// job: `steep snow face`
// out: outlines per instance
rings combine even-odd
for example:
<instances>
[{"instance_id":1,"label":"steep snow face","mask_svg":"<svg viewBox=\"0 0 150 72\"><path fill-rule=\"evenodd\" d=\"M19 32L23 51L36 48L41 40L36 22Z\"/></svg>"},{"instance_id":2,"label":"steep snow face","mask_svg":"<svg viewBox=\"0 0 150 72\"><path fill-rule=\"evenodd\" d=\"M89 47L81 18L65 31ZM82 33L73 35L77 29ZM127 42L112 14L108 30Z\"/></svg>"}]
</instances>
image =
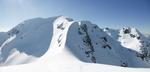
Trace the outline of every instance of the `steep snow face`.
<instances>
[{"instance_id":1,"label":"steep snow face","mask_svg":"<svg viewBox=\"0 0 150 72\"><path fill-rule=\"evenodd\" d=\"M72 19L64 17L65 16L61 16L57 18L53 23L53 27L54 31L53 30L53 35L50 47L50 51L49 49L50 52L46 52L49 54L50 53L54 55L61 52L65 47L66 40L67 36L66 36L68 32L68 30L70 26L73 21Z\"/></svg>"},{"instance_id":2,"label":"steep snow face","mask_svg":"<svg viewBox=\"0 0 150 72\"><path fill-rule=\"evenodd\" d=\"M8 65L11 64L16 64L25 63L30 61L31 58L31 61L33 56L33 60L34 59L38 57L41 57L48 49L50 44L53 33L53 21L58 17L53 17L51 18L44 19L42 18L37 18L28 20L23 22L5 34L8 36L5 40L1 45L0 47L0 51L1 55L0 53L1 58L0 58L1 60L0 61L1 65L8 64ZM17 60L17 62L13 62L16 60ZM15 48L15 52L14 50ZM22 58L24 59L21 59Z\"/></svg>"},{"instance_id":3,"label":"steep snow face","mask_svg":"<svg viewBox=\"0 0 150 72\"><path fill-rule=\"evenodd\" d=\"M69 51L70 51L80 60L84 62L93 63L107 64L111 65L124 66L133 66L131 62L130 63L130 58L133 54L127 49L122 47L119 43L119 42L112 38L106 33L96 25L95 25L88 21L81 21L79 22L74 22L70 27L68 31L67 39L66 44L67 47Z\"/></svg>"}]
</instances>

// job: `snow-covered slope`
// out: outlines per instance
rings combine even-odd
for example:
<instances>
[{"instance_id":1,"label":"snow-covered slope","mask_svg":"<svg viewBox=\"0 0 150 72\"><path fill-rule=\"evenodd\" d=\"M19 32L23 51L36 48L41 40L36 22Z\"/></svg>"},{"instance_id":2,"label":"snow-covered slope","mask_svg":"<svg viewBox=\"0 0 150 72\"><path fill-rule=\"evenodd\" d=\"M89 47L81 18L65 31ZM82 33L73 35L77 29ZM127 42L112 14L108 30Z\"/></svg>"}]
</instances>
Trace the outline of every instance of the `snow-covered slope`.
<instances>
[{"instance_id":1,"label":"snow-covered slope","mask_svg":"<svg viewBox=\"0 0 150 72\"><path fill-rule=\"evenodd\" d=\"M8 35L4 32L0 32L0 45L2 45L4 41L8 38Z\"/></svg>"},{"instance_id":2,"label":"snow-covered slope","mask_svg":"<svg viewBox=\"0 0 150 72\"><path fill-rule=\"evenodd\" d=\"M144 52L140 52L144 50L140 50L143 49L140 44L141 43L141 39L145 40L145 37L135 38L140 36L143 35L136 31L138 33L132 33L137 36L129 39L129 35L122 33L125 30L116 30L105 28L107 29L102 29L88 21L74 21L70 18L69 18L62 16L57 16L59 17L43 18L38 18L32 19L25 21L6 33L6 37L4 33L0 33L0 37L2 37L1 43L1 50L0 48L1 54L1 65L5 66L0 67L0 72L94 72L92 71L97 72L101 71L106 72L121 72L119 71L128 72L149 72L150 70L150 69L143 69L146 67L150 67L150 63L148 53L145 56ZM139 46L133 46L129 45L131 43L129 42L133 43L129 40L135 40ZM127 67L141 67L140 69L130 68ZM123 42L126 42L130 43L126 44ZM7 66L4 65L12 65L7 67ZM15 65L17 64L22 64L20 65ZM150 51L146 50L148 52L150 52Z\"/></svg>"},{"instance_id":3,"label":"snow-covered slope","mask_svg":"<svg viewBox=\"0 0 150 72\"><path fill-rule=\"evenodd\" d=\"M149 64L150 56L150 42L148 37L141 33L135 28L125 27L127 28L123 28L119 30L110 29L106 28L108 29L104 29L105 32L112 37L118 41L119 41L122 46L130 50L132 50L136 52L136 54L137 58L141 58L140 60L143 60L139 62L145 62ZM134 58L137 60L139 60L139 59Z\"/></svg>"},{"instance_id":4,"label":"snow-covered slope","mask_svg":"<svg viewBox=\"0 0 150 72\"><path fill-rule=\"evenodd\" d=\"M37 18L25 21L20 24L12 29L8 32L7 33L7 37L3 43L2 43L0 47L1 51L0 58L1 56L0 60L1 59L0 61L1 65L5 65L16 64L25 63L33 60L38 57L41 57L48 49L52 36L53 30L53 26L52 22L57 18L55 17L53 18L46 18L48 19ZM25 56L23 58L25 59L20 59L23 57L21 56ZM13 62L14 61L16 62Z\"/></svg>"},{"instance_id":5,"label":"snow-covered slope","mask_svg":"<svg viewBox=\"0 0 150 72\"><path fill-rule=\"evenodd\" d=\"M124 51L120 45L108 35L104 32L97 26L87 21L83 21L79 22L76 22L71 25L69 30L68 31L67 40L66 45L71 52L78 58L82 61L86 62L95 63L107 64L116 65L120 65L118 66L122 65L124 59L125 59L123 55Z\"/></svg>"}]
</instances>

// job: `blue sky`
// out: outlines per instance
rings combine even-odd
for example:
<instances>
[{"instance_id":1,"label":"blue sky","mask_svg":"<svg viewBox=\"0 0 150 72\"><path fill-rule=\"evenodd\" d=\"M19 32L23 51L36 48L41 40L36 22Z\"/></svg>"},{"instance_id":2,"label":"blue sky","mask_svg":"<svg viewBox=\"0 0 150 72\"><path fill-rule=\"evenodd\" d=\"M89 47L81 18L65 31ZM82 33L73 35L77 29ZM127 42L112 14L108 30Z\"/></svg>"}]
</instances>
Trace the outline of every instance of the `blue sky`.
<instances>
[{"instance_id":1,"label":"blue sky","mask_svg":"<svg viewBox=\"0 0 150 72\"><path fill-rule=\"evenodd\" d=\"M98 24L102 29L103 27L118 28L116 29L129 26L138 28L141 31L150 34L150 0L0 0L0 30L8 30L8 29L13 27L24 20L33 18L38 17L48 17L62 15L70 17L74 19L75 20L89 20L93 23Z\"/></svg>"}]
</instances>

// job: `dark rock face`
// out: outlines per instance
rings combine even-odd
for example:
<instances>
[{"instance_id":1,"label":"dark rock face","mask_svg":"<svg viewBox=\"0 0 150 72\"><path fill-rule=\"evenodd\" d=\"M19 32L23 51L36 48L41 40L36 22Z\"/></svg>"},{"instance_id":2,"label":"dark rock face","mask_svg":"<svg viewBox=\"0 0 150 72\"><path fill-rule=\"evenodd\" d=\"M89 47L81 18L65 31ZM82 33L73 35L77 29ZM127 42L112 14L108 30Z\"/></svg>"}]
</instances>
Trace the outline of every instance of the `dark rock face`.
<instances>
[{"instance_id":1,"label":"dark rock face","mask_svg":"<svg viewBox=\"0 0 150 72\"><path fill-rule=\"evenodd\" d=\"M91 40L87 31L88 31L87 25L86 24L82 24L80 27L80 29L84 32L85 36L84 35L83 41L84 45L88 46L87 47L85 51L85 55L86 53L87 57L90 57L92 62L95 63L96 63L96 59L93 54L94 52L94 48L92 44Z\"/></svg>"},{"instance_id":2,"label":"dark rock face","mask_svg":"<svg viewBox=\"0 0 150 72\"><path fill-rule=\"evenodd\" d=\"M129 34L131 31L130 32L129 28L123 28L123 31L125 34Z\"/></svg>"}]
</instances>

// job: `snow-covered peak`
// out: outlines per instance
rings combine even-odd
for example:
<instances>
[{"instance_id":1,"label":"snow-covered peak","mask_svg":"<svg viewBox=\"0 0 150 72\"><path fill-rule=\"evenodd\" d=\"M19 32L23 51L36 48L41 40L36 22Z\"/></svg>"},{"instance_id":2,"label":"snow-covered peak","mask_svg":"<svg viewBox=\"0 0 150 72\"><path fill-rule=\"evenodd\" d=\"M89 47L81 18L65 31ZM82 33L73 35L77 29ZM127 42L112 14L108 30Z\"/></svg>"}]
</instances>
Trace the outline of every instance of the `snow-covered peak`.
<instances>
[{"instance_id":1,"label":"snow-covered peak","mask_svg":"<svg viewBox=\"0 0 150 72\"><path fill-rule=\"evenodd\" d=\"M64 32L65 29L66 31L71 24L73 20L73 19L63 16L54 16L56 17L42 18L35 18L27 20L24 21L19 24L15 27L13 28L9 31L3 34L1 33L0 35L2 39L0 39L0 60L1 58L0 62L2 66L4 62L6 64L10 64L8 63L7 63L5 61L10 62L12 61L7 61L10 60L11 52L11 51L15 49L22 54L23 53L24 53L30 56L25 56L26 58L24 59L30 59L31 56L36 57L40 57L44 55L47 51L49 48L52 38L53 35L58 35ZM28 63L23 61L19 62L18 60L18 63ZM11 64L17 64L17 62L13 62L14 63L10 63ZM22 55L17 55L20 56ZM63 43L65 43L64 41ZM18 58L17 56L16 58Z\"/></svg>"},{"instance_id":2,"label":"snow-covered peak","mask_svg":"<svg viewBox=\"0 0 150 72\"><path fill-rule=\"evenodd\" d=\"M132 49L136 51L141 52L141 48L142 44L141 42L144 38L144 36L135 28L127 27L122 28L119 32L119 37L118 38L122 45L125 47Z\"/></svg>"},{"instance_id":3,"label":"snow-covered peak","mask_svg":"<svg viewBox=\"0 0 150 72\"><path fill-rule=\"evenodd\" d=\"M147 59L148 57L150 52L149 48L150 50L149 46L150 48L150 42L148 37L147 37L138 30L135 28L127 27L125 27L119 30L112 29L108 28L105 28L104 31L110 36L116 40L120 42L120 44L124 47L135 51L141 54L140 56L138 55L140 57L142 57L142 59L149 60Z\"/></svg>"},{"instance_id":4,"label":"snow-covered peak","mask_svg":"<svg viewBox=\"0 0 150 72\"><path fill-rule=\"evenodd\" d=\"M73 21L71 18L68 18L64 16L58 16L57 19L55 19L54 23L53 21L54 27L54 28L59 29L64 29L65 25L67 25L67 23Z\"/></svg>"},{"instance_id":5,"label":"snow-covered peak","mask_svg":"<svg viewBox=\"0 0 150 72\"><path fill-rule=\"evenodd\" d=\"M22 54L23 53L30 56L24 56L27 57L23 59L27 59L30 60L31 56L36 57L40 57L44 55L47 51L51 41L53 34L53 22L58 18L56 17L52 17L50 18L37 18L31 19L24 21L6 33L7 38L4 40L0 47L1 49L0 48L1 54L0 53L1 59L0 61L2 63L0 64L5 63L5 61L10 62L12 61L7 61L9 60L8 59L10 60L11 52L11 51L15 49ZM21 62L24 63L28 63L24 61L22 61L18 60L18 62L20 61L21 64ZM13 62L14 63L9 63L12 64L18 64L17 62ZM18 56L23 56L21 55L15 55ZM19 57L14 57L17 58ZM8 62L7 64L9 64Z\"/></svg>"},{"instance_id":6,"label":"snow-covered peak","mask_svg":"<svg viewBox=\"0 0 150 72\"><path fill-rule=\"evenodd\" d=\"M141 39L140 38L141 33L135 28L127 27L125 27L120 30L120 34L121 36L125 35L129 35L133 38Z\"/></svg>"}]
</instances>

